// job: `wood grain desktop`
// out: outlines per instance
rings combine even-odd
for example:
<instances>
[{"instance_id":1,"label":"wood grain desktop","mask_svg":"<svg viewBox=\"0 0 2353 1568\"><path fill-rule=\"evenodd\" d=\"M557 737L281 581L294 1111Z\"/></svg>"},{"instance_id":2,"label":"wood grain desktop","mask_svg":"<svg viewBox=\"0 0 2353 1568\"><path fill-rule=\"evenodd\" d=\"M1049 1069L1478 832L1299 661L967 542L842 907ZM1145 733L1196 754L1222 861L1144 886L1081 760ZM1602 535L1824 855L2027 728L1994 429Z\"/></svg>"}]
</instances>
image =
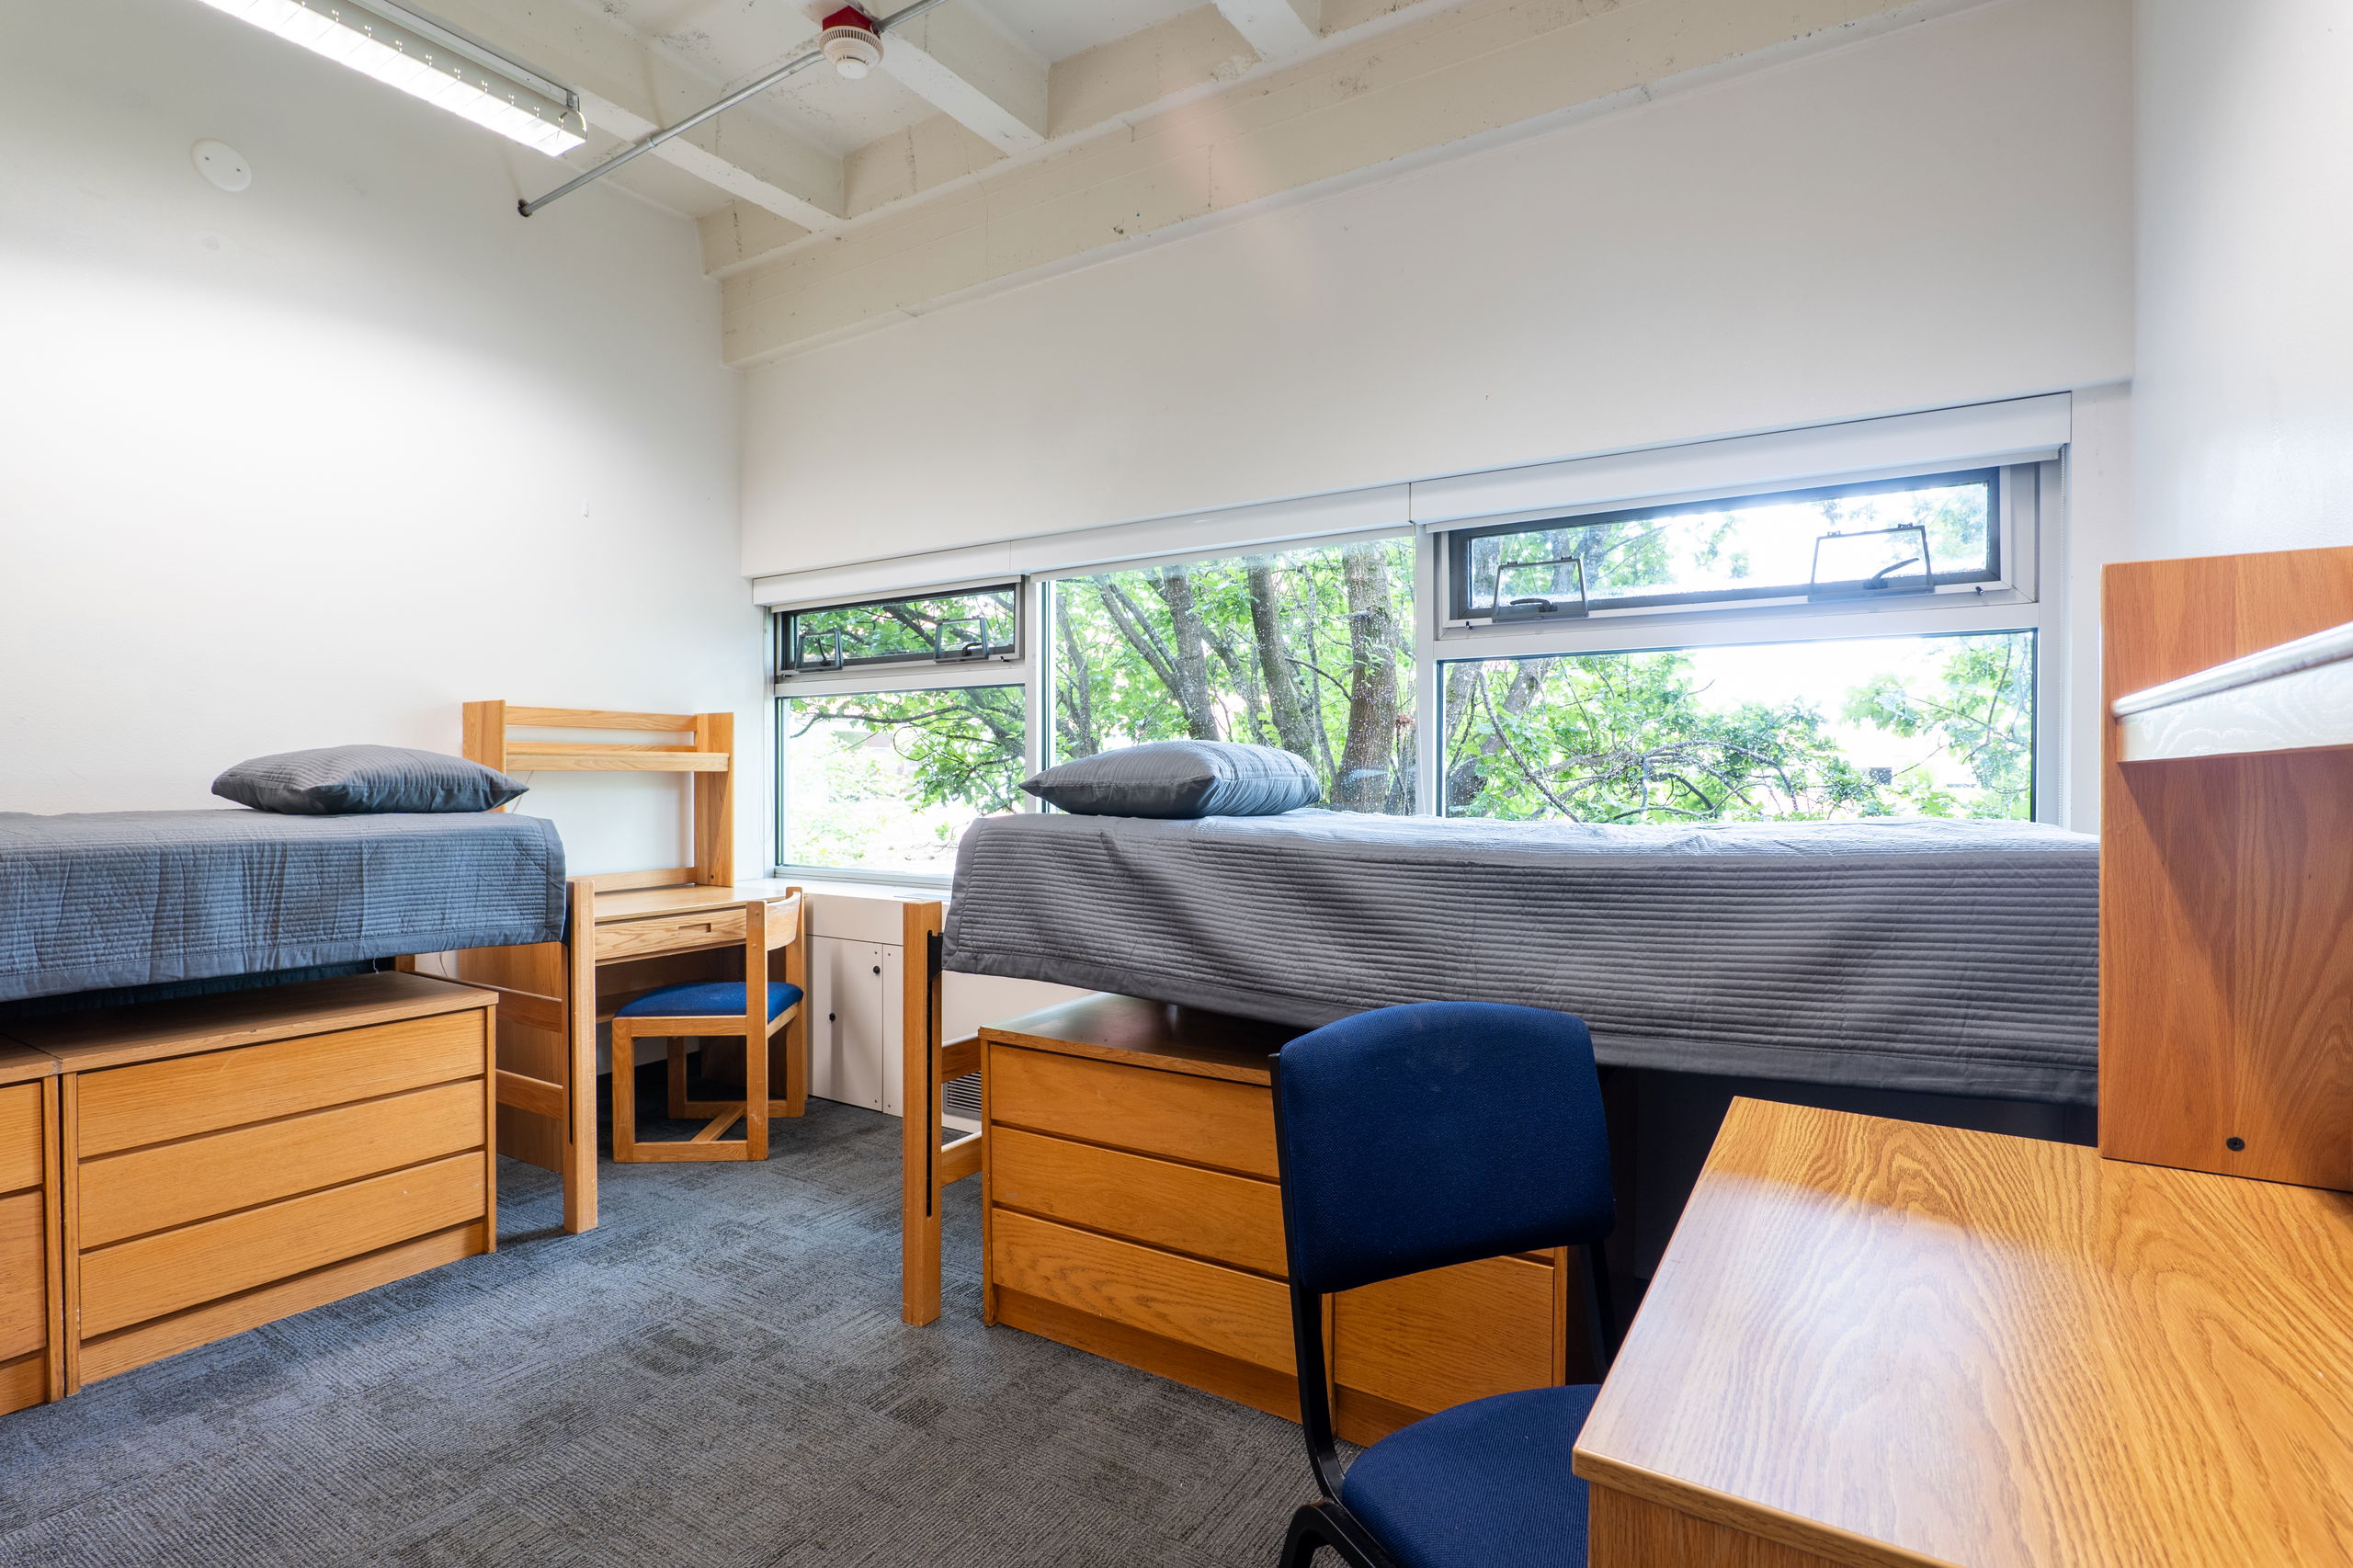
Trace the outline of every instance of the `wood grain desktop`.
<instances>
[{"instance_id":1,"label":"wood grain desktop","mask_svg":"<svg viewBox=\"0 0 2353 1568\"><path fill-rule=\"evenodd\" d=\"M1793 1568L1820 1562L1884 1568L2298 1568L2353 1562L2353 1198L2336 1192L2109 1160L2071 1146L1746 1100L1736 1102L1575 1452L1574 1469L1594 1486L1593 1568Z\"/></svg>"}]
</instances>

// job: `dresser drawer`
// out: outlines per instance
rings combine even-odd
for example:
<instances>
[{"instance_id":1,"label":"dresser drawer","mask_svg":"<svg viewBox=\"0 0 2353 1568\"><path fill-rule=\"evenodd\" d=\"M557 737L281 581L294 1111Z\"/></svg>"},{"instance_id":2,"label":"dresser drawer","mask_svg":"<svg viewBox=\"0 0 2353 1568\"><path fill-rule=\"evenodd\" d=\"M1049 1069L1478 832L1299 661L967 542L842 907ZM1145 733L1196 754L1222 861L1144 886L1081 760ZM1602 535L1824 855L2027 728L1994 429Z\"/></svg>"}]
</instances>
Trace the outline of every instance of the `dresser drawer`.
<instances>
[{"instance_id":1,"label":"dresser drawer","mask_svg":"<svg viewBox=\"0 0 2353 1568\"><path fill-rule=\"evenodd\" d=\"M596 928L596 955L597 961L741 943L745 939L747 926L745 911L740 907L723 907L699 912L598 924Z\"/></svg>"},{"instance_id":2,"label":"dresser drawer","mask_svg":"<svg viewBox=\"0 0 2353 1568\"><path fill-rule=\"evenodd\" d=\"M43 1176L43 1125L41 1086L38 1082L0 1088L0 1194L40 1186Z\"/></svg>"},{"instance_id":3,"label":"dresser drawer","mask_svg":"<svg viewBox=\"0 0 2353 1568\"><path fill-rule=\"evenodd\" d=\"M988 1100L991 1121L1273 1179L1277 1173L1271 1092L1264 1086L1135 1067L994 1043L989 1059Z\"/></svg>"},{"instance_id":4,"label":"dresser drawer","mask_svg":"<svg viewBox=\"0 0 2353 1568\"><path fill-rule=\"evenodd\" d=\"M89 1248L483 1146L486 1110L484 1090L479 1077L85 1161L78 1169L80 1246Z\"/></svg>"},{"instance_id":5,"label":"dresser drawer","mask_svg":"<svg viewBox=\"0 0 2353 1568\"><path fill-rule=\"evenodd\" d=\"M994 1285L1286 1374L1295 1366L1287 1289L1276 1281L1004 1210L990 1216L990 1269Z\"/></svg>"},{"instance_id":6,"label":"dresser drawer","mask_svg":"<svg viewBox=\"0 0 2353 1568\"><path fill-rule=\"evenodd\" d=\"M37 1190L0 1199L0 1362L41 1349L47 1342L48 1301L47 1237L43 1195Z\"/></svg>"},{"instance_id":7,"label":"dresser drawer","mask_svg":"<svg viewBox=\"0 0 2353 1568\"><path fill-rule=\"evenodd\" d=\"M1550 1265L1510 1256L1482 1260L1359 1288L1334 1298L1333 1372L1335 1382L1427 1415L1479 1397L1555 1383L1554 1341L1559 1332L1554 1299L1555 1269Z\"/></svg>"},{"instance_id":8,"label":"dresser drawer","mask_svg":"<svg viewBox=\"0 0 2353 1568\"><path fill-rule=\"evenodd\" d=\"M484 1162L480 1153L467 1153L90 1251L81 1256L81 1335L87 1338L483 1216L487 1204Z\"/></svg>"},{"instance_id":9,"label":"dresser drawer","mask_svg":"<svg viewBox=\"0 0 2353 1568\"><path fill-rule=\"evenodd\" d=\"M79 1158L96 1155L478 1074L484 1063L484 1010L472 1010L232 1049L81 1074L75 1119Z\"/></svg>"},{"instance_id":10,"label":"dresser drawer","mask_svg":"<svg viewBox=\"0 0 2353 1568\"><path fill-rule=\"evenodd\" d=\"M1269 1182L1001 1127L992 1133L988 1150L990 1202L1176 1252L1279 1277L1286 1272L1279 1187Z\"/></svg>"}]
</instances>

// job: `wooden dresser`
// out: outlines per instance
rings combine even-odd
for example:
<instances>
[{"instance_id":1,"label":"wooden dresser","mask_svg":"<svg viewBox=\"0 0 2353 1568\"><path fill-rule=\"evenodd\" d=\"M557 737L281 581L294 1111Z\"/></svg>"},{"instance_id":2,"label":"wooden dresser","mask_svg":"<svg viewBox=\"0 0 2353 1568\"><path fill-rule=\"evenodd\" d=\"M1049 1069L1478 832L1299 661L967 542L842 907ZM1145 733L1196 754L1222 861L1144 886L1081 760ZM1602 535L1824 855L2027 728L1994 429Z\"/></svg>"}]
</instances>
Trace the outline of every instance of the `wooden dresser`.
<instances>
[{"instance_id":1,"label":"wooden dresser","mask_svg":"<svg viewBox=\"0 0 2353 1568\"><path fill-rule=\"evenodd\" d=\"M0 1042L0 1415L61 1397L64 1392L63 1301L58 1280L63 1194L59 1175L56 1062L52 1057Z\"/></svg>"},{"instance_id":2,"label":"wooden dresser","mask_svg":"<svg viewBox=\"0 0 2353 1568\"><path fill-rule=\"evenodd\" d=\"M495 1245L493 994L415 974L381 973L9 1024L12 1038L56 1064L54 1136L63 1201L61 1290L65 1392L161 1358ZM0 1145L0 1189L21 1176ZM7 1101L0 1098L0 1143L7 1138Z\"/></svg>"},{"instance_id":3,"label":"wooden dresser","mask_svg":"<svg viewBox=\"0 0 2353 1568\"><path fill-rule=\"evenodd\" d=\"M1297 1401L1267 1057L1300 1031L1106 994L1040 1010L983 1029L984 1316L1295 1420ZM1499 1257L1366 1288L1334 1298L1329 1327L1337 1425L1346 1438L1366 1443L1427 1414L1486 1394L1567 1381L1565 1328L1579 1285L1559 1255Z\"/></svg>"},{"instance_id":4,"label":"wooden dresser","mask_svg":"<svg viewBox=\"0 0 2353 1568\"><path fill-rule=\"evenodd\" d=\"M2336 1192L2104 1159L2087 1148L1748 1100L1736 1101L1576 1449L1574 1470L1591 1483L1591 1568L2336 1568L2353 1559L2353 1200Z\"/></svg>"}]
</instances>

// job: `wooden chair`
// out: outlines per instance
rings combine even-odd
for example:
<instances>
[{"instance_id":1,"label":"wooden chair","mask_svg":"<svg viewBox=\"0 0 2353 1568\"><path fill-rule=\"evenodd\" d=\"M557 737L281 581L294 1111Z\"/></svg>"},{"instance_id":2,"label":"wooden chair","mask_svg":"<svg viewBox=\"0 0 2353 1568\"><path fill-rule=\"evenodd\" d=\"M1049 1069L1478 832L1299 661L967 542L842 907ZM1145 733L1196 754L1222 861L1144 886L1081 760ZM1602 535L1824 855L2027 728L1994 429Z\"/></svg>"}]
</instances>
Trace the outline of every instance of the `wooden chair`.
<instances>
[{"instance_id":1,"label":"wooden chair","mask_svg":"<svg viewBox=\"0 0 2353 1568\"><path fill-rule=\"evenodd\" d=\"M797 890L777 903L756 898L741 903L745 925L743 979L739 982L693 982L659 986L620 1004L611 1017L612 1149L618 1163L764 1160L768 1153L768 1119L801 1115L806 1098L805 1029L786 1033L786 1098L770 1097L774 1040L803 1014L806 981L805 899ZM700 1131L683 1142L642 1142L637 1137L635 1076L637 1042L655 1038L665 1042L669 1115L709 1119ZM733 1037L745 1040L745 1098L700 1102L687 1097L685 1040ZM770 953L784 949L786 980L771 980ZM722 1135L740 1120L745 1132L733 1141Z\"/></svg>"}]
</instances>

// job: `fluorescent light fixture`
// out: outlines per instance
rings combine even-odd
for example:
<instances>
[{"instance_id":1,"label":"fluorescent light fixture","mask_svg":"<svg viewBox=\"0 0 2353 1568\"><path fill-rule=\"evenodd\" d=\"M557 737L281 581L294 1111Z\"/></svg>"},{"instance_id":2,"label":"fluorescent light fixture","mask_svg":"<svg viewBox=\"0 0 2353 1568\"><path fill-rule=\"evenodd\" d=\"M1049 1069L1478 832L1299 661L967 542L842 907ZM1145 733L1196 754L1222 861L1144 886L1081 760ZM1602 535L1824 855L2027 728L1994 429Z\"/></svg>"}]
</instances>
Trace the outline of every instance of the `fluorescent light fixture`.
<instances>
[{"instance_id":1,"label":"fluorescent light fixture","mask_svg":"<svg viewBox=\"0 0 2353 1568\"><path fill-rule=\"evenodd\" d=\"M203 3L547 154L555 156L584 143L585 126L576 93L439 22L386 0L203 0Z\"/></svg>"}]
</instances>

